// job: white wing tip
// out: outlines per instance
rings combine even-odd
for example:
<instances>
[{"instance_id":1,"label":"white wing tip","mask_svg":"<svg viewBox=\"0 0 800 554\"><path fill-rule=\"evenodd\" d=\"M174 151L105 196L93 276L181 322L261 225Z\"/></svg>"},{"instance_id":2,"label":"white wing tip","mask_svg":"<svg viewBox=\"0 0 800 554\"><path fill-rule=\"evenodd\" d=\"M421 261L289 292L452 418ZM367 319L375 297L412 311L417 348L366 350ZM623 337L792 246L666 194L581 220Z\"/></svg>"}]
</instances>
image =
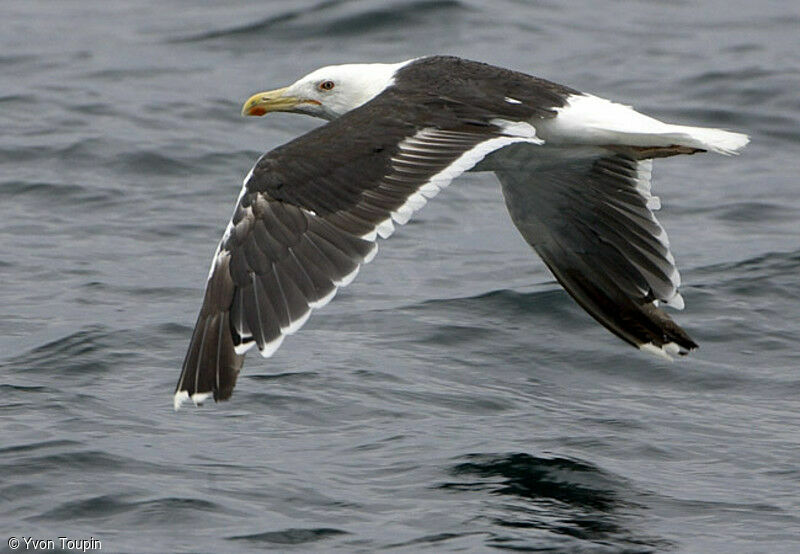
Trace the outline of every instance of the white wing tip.
<instances>
[{"instance_id":1,"label":"white wing tip","mask_svg":"<svg viewBox=\"0 0 800 554\"><path fill-rule=\"evenodd\" d=\"M377 225L376 229L377 233L382 239L386 239L394 233L395 229L391 216L384 220Z\"/></svg>"},{"instance_id":2,"label":"white wing tip","mask_svg":"<svg viewBox=\"0 0 800 554\"><path fill-rule=\"evenodd\" d=\"M191 395L191 399L196 406L200 405L207 399L212 396L212 392L199 392Z\"/></svg>"},{"instance_id":3,"label":"white wing tip","mask_svg":"<svg viewBox=\"0 0 800 554\"><path fill-rule=\"evenodd\" d=\"M178 411L183 403L190 398L188 391L182 390L174 393L173 403L174 411Z\"/></svg>"},{"instance_id":4,"label":"white wing tip","mask_svg":"<svg viewBox=\"0 0 800 554\"><path fill-rule=\"evenodd\" d=\"M354 270L349 273L338 280L334 280L333 282L336 287L345 287L352 283L355 278L359 272L361 266L357 265Z\"/></svg>"},{"instance_id":5,"label":"white wing tip","mask_svg":"<svg viewBox=\"0 0 800 554\"><path fill-rule=\"evenodd\" d=\"M308 303L309 307L313 309L318 309L323 307L329 303L333 298L336 295L337 289L336 285L328 294L323 297L315 301Z\"/></svg>"},{"instance_id":6,"label":"white wing tip","mask_svg":"<svg viewBox=\"0 0 800 554\"><path fill-rule=\"evenodd\" d=\"M682 296L679 292L676 292L674 296L667 300L663 300L664 304L676 310L682 310L685 308L685 304L684 300Z\"/></svg>"},{"instance_id":7,"label":"white wing tip","mask_svg":"<svg viewBox=\"0 0 800 554\"><path fill-rule=\"evenodd\" d=\"M195 406L201 405L205 400L212 396L212 392L200 392L190 395L187 390L182 390L175 393L173 400L173 406L175 411L179 410L183 403L191 399Z\"/></svg>"},{"instance_id":8,"label":"white wing tip","mask_svg":"<svg viewBox=\"0 0 800 554\"><path fill-rule=\"evenodd\" d=\"M238 345L234 346L234 350L237 355L243 355L247 353L250 349L256 345L256 344L252 336L248 336L245 341Z\"/></svg>"},{"instance_id":9,"label":"white wing tip","mask_svg":"<svg viewBox=\"0 0 800 554\"><path fill-rule=\"evenodd\" d=\"M370 251L365 257L363 261L363 265L369 263L374 259L378 252L378 244L376 241L373 248Z\"/></svg>"},{"instance_id":10,"label":"white wing tip","mask_svg":"<svg viewBox=\"0 0 800 554\"><path fill-rule=\"evenodd\" d=\"M260 355L264 358L268 358L272 356L278 349L281 345L286 335L282 333L274 339L268 343L267 343L261 348L259 350ZM194 394L192 398L194 399Z\"/></svg>"},{"instance_id":11,"label":"white wing tip","mask_svg":"<svg viewBox=\"0 0 800 554\"><path fill-rule=\"evenodd\" d=\"M287 327L281 328L282 334L289 335L293 334L303 326L310 317L312 310L310 307L301 317L291 322Z\"/></svg>"},{"instance_id":12,"label":"white wing tip","mask_svg":"<svg viewBox=\"0 0 800 554\"><path fill-rule=\"evenodd\" d=\"M649 343L645 343L638 346L640 350L650 353L669 361L673 361L673 356L680 354L680 349L679 345L673 342L666 343L662 346L657 346L651 342Z\"/></svg>"}]
</instances>

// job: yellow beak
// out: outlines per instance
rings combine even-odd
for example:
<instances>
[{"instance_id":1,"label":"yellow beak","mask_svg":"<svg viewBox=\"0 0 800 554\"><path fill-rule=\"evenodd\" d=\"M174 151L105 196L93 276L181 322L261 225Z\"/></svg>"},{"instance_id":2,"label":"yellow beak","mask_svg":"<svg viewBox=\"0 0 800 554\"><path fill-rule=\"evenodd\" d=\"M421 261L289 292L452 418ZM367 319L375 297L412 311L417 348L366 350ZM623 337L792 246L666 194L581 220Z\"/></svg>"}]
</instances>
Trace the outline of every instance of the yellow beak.
<instances>
[{"instance_id":1,"label":"yellow beak","mask_svg":"<svg viewBox=\"0 0 800 554\"><path fill-rule=\"evenodd\" d=\"M282 111L290 111L298 105L305 102L305 100L286 94L288 87L258 93L250 97L244 104L241 112L243 116L262 116L269 112Z\"/></svg>"}]
</instances>

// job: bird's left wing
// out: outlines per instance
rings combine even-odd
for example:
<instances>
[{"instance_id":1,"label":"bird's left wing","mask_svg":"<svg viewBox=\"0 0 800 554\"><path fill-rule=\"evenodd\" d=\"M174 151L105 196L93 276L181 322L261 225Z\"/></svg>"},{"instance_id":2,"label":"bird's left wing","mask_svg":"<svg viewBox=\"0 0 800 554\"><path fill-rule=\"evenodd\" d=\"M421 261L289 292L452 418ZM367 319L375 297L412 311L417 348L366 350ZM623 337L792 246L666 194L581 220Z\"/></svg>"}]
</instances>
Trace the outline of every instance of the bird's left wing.
<instances>
[{"instance_id":1,"label":"bird's left wing","mask_svg":"<svg viewBox=\"0 0 800 554\"><path fill-rule=\"evenodd\" d=\"M698 345L658 305L663 302L681 310L684 302L678 290L680 279L666 234L653 212L660 207L659 199L651 195L652 158L691 153L696 149L680 147L646 148L624 147L544 147L533 150L521 144L499 154L506 161L506 168L496 167L511 218L523 236L543 259L561 285L590 315L616 335L635 346L665 356L675 353L686 353ZM514 150L527 150L524 163L515 163ZM493 161L502 166L503 159Z\"/></svg>"},{"instance_id":2,"label":"bird's left wing","mask_svg":"<svg viewBox=\"0 0 800 554\"><path fill-rule=\"evenodd\" d=\"M175 393L175 408L189 398L198 403L211 395L219 401L230 397L246 351L255 344L265 358L275 351L285 336L297 330L307 320L311 310L327 304L338 288L351 282L361 265L369 261L377 250L376 237L385 238L459 174L470 169L491 152L515 142L541 143L531 125L509 121L493 113L471 110L436 99L407 106L408 111L425 110L424 117L397 117L397 104L373 102L369 109L358 109L261 157L246 180L232 219L214 257L203 302Z\"/></svg>"}]
</instances>

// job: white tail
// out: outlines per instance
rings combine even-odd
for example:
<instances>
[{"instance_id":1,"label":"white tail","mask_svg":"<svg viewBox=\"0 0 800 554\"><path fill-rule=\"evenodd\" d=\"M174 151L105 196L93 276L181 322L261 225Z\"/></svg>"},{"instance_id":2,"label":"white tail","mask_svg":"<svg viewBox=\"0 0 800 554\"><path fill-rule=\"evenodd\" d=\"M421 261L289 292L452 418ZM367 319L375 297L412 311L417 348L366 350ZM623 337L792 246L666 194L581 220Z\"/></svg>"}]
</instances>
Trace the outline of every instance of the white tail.
<instances>
[{"instance_id":1,"label":"white tail","mask_svg":"<svg viewBox=\"0 0 800 554\"><path fill-rule=\"evenodd\" d=\"M575 95L567 98L567 105L558 110L558 117L537 123L537 135L552 144L624 145L648 147L679 145L706 150L726 155L737 154L749 141L749 137L743 134L717 129L668 124L640 113L630 107L591 95Z\"/></svg>"},{"instance_id":2,"label":"white tail","mask_svg":"<svg viewBox=\"0 0 800 554\"><path fill-rule=\"evenodd\" d=\"M680 145L694 147L726 155L733 155L737 154L751 141L747 135L713 128L682 126L670 126L677 132L675 136L680 142L676 143Z\"/></svg>"}]
</instances>

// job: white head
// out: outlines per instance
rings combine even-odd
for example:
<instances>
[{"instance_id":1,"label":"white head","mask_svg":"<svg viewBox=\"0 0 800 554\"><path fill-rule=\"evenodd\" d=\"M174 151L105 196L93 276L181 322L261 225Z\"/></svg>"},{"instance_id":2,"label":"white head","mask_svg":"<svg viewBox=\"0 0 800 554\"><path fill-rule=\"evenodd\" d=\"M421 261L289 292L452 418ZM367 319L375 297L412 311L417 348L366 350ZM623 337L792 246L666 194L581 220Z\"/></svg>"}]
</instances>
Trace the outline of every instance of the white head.
<instances>
[{"instance_id":1,"label":"white head","mask_svg":"<svg viewBox=\"0 0 800 554\"><path fill-rule=\"evenodd\" d=\"M323 67L314 71L287 87L255 94L246 101L241 114L261 116L273 111L301 113L330 120L335 119L367 102L379 94L394 82L394 76L398 69L413 60L392 64L349 64Z\"/></svg>"}]
</instances>

